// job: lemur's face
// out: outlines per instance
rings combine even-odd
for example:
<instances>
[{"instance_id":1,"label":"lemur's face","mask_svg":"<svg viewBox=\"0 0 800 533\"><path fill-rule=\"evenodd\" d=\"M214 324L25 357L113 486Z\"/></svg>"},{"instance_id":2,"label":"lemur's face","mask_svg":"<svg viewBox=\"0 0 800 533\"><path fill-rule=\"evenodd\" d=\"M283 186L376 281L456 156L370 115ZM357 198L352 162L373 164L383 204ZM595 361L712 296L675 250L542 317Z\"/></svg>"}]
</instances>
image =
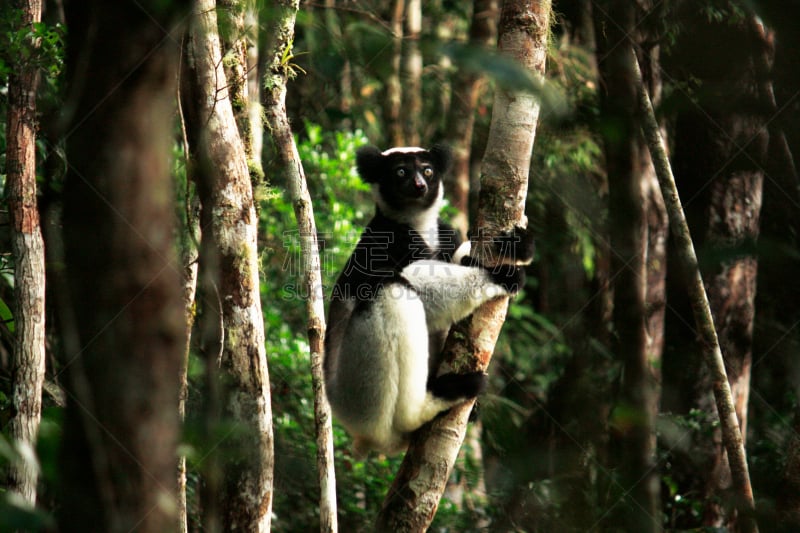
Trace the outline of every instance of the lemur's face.
<instances>
[{"instance_id":1,"label":"lemur's face","mask_svg":"<svg viewBox=\"0 0 800 533\"><path fill-rule=\"evenodd\" d=\"M448 169L450 158L449 151L439 146L429 150L418 148L395 148L381 152L374 148L361 149L358 156L358 165L359 173L365 181L377 185L381 200L395 210L425 210L437 204L441 197L443 175Z\"/></svg>"},{"instance_id":2,"label":"lemur's face","mask_svg":"<svg viewBox=\"0 0 800 533\"><path fill-rule=\"evenodd\" d=\"M421 152L417 154L395 154L388 156L387 161L388 172L380 186L383 198L390 203L406 205L417 205L424 208L430 207L437 200L441 183L441 176L428 156L428 152ZM395 198L395 202L390 201L389 198Z\"/></svg>"}]
</instances>

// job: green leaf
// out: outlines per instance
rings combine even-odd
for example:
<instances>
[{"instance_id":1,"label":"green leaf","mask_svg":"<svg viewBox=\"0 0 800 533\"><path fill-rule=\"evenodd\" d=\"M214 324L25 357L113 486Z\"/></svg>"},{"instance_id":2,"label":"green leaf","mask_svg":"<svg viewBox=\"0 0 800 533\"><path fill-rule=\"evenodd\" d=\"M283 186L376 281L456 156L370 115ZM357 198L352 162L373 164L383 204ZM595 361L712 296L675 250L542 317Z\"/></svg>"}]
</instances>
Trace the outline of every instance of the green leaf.
<instances>
[{"instance_id":1,"label":"green leaf","mask_svg":"<svg viewBox=\"0 0 800 533\"><path fill-rule=\"evenodd\" d=\"M15 331L15 322L11 310L2 298L0 298L0 320L6 323L7 326L12 333Z\"/></svg>"}]
</instances>

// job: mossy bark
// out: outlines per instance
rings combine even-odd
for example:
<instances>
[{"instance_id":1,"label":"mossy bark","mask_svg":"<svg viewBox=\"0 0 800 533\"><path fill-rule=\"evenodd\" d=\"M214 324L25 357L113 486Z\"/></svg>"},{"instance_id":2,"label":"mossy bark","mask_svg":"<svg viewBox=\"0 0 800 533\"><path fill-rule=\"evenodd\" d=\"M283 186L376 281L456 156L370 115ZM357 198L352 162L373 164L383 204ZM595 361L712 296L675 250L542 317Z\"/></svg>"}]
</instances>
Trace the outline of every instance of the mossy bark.
<instances>
[{"instance_id":1,"label":"mossy bark","mask_svg":"<svg viewBox=\"0 0 800 533\"><path fill-rule=\"evenodd\" d=\"M206 403L208 412L204 414L208 439L223 439L224 447L214 446L206 475L206 491L202 494L206 530L235 530L265 532L270 528L274 460L271 405L258 272L257 219L245 148L238 130L223 68L214 0L198 0L195 5L191 28L186 40L181 97L201 205L201 240L198 308L199 348L205 359L207 375ZM215 423L233 424L233 430L220 435L221 426L214 427ZM213 487L219 473L223 476L220 487ZM221 465L221 473L213 471L214 463Z\"/></svg>"}]
</instances>

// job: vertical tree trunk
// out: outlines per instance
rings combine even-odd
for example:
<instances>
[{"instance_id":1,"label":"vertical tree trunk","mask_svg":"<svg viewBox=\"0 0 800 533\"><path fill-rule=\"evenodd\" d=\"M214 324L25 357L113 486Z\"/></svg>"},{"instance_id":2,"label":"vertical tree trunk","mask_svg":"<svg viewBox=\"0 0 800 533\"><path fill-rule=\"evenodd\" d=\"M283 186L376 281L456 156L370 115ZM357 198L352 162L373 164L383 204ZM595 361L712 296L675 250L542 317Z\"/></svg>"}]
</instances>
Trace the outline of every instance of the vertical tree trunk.
<instances>
[{"instance_id":1,"label":"vertical tree trunk","mask_svg":"<svg viewBox=\"0 0 800 533\"><path fill-rule=\"evenodd\" d=\"M186 126L180 99L177 101L183 136L184 160L186 179L183 197L184 207L184 214L180 231L181 240L180 255L182 270L182 282L186 332L186 341L184 355L180 371L180 390L178 411L182 423L186 422L186 411L189 394L188 369L192 343L191 335L195 320L199 254L198 243L200 238L199 215L200 206L196 191L192 185L196 180L192 168L185 128ZM178 461L178 529L180 533L188 533L187 470L186 455L180 455Z\"/></svg>"},{"instance_id":2,"label":"vertical tree trunk","mask_svg":"<svg viewBox=\"0 0 800 533\"><path fill-rule=\"evenodd\" d=\"M452 99L445 128L446 142L453 148L453 167L445 182L446 195L452 206L458 210L451 223L466 239L469 224L470 168L472 137L478 99L480 95L483 77L480 73L461 68L457 71L452 80ZM498 0L474 0L472 16L469 33L469 45L476 47L489 47L496 39L496 14L498 10Z\"/></svg>"},{"instance_id":3,"label":"vertical tree trunk","mask_svg":"<svg viewBox=\"0 0 800 533\"><path fill-rule=\"evenodd\" d=\"M624 530L644 532L660 530L658 503L659 481L655 467L655 419L657 400L656 384L650 365L646 324L646 284L648 279L646 266L647 230L645 187L650 187L642 171L640 131L637 114L637 83L628 40L636 25L636 6L624 0L596 2L594 11L596 28L598 65L601 84L601 108L609 192L609 230L612 255L614 350L622 363L623 371L619 402L614 408L611 417L612 440L610 449L613 466L619 471L619 481L612 485L615 502L622 501Z\"/></svg>"},{"instance_id":4,"label":"vertical tree trunk","mask_svg":"<svg viewBox=\"0 0 800 533\"><path fill-rule=\"evenodd\" d=\"M189 394L188 369L191 346L191 333L194 323L198 268L198 257L197 250L193 247L183 250L181 256L181 264L183 268L182 284L183 290L183 300L185 313L186 339L184 354L181 366L179 379L180 387L178 412L182 424L186 419L186 410ZM178 529L180 533L188 533L188 506L186 489L187 485L187 467L186 456L182 454L178 459L178 481L177 496L178 518ZM195 231L195 226L191 226L187 231Z\"/></svg>"},{"instance_id":5,"label":"vertical tree trunk","mask_svg":"<svg viewBox=\"0 0 800 533\"><path fill-rule=\"evenodd\" d=\"M69 167L64 189L63 230L66 284L58 290L68 381L60 482L59 531L162 532L175 528L175 462L178 431L178 376L184 349L185 329L174 233L174 202L169 160L173 124L177 47L170 33L182 13L180 3L140 2L135 5L90 1L69 3L66 10L69 32L67 70L71 73L68 129L65 134Z\"/></svg>"},{"instance_id":6,"label":"vertical tree trunk","mask_svg":"<svg viewBox=\"0 0 800 533\"><path fill-rule=\"evenodd\" d=\"M352 129L352 122L350 118L353 101L353 74L350 60L347 55L347 50L341 21L336 12L336 0L324 0L324 15L325 25L329 33L332 46L335 48L337 54L341 57L342 63L335 107L342 117L338 123L340 129Z\"/></svg>"},{"instance_id":7,"label":"vertical tree trunk","mask_svg":"<svg viewBox=\"0 0 800 533\"><path fill-rule=\"evenodd\" d=\"M661 382L660 370L664 343L664 326L666 307L667 244L669 232L668 217L655 169L645 139L637 133L639 156L643 190L646 234L645 261L646 281L645 285L646 335L646 351L650 364L650 371L655 379L654 386ZM642 66L642 77L652 101L653 106L657 107L661 101L662 86L659 45L640 49L637 55ZM655 16L652 11L657 3L653 0L639 3L646 11L639 13L638 21L649 16ZM658 415L658 397L661 391L655 390L656 398L652 405L653 417ZM640 33L639 42L652 41L656 36ZM662 138L666 139L666 128L662 125L661 130ZM638 24L640 28L646 24Z\"/></svg>"},{"instance_id":8,"label":"vertical tree trunk","mask_svg":"<svg viewBox=\"0 0 800 533\"><path fill-rule=\"evenodd\" d=\"M32 507L35 503L38 468L34 453L41 414L41 394L45 371L45 254L37 204L36 169L36 98L39 75L35 60L38 43L27 43L31 51L29 58L21 61L18 69L12 70L8 85L8 102L6 136L6 187L12 230L12 248L14 259L14 312L15 334L12 361L12 417L9 423L9 434L20 450L20 459L9 466L8 490L19 493ZM20 30L41 21L41 0L17 0L13 7L21 13Z\"/></svg>"},{"instance_id":9,"label":"vertical tree trunk","mask_svg":"<svg viewBox=\"0 0 800 533\"><path fill-rule=\"evenodd\" d=\"M422 80L423 60L419 42L422 26L422 0L406 0L405 19L405 31L402 52L401 80L402 92L400 115L404 144L417 147L420 143L419 122L422 114Z\"/></svg>"},{"instance_id":10,"label":"vertical tree trunk","mask_svg":"<svg viewBox=\"0 0 800 533\"><path fill-rule=\"evenodd\" d=\"M219 387L223 420L234 424L233 430L224 435L224 456L217 447L213 452L222 466L224 478L220 494L208 494L211 498L220 497L220 520L226 530L265 532L269 530L272 504L273 444L271 406L258 273L257 238L257 221L245 150L238 132L223 70L214 0L198 0L195 5L195 12L187 43L182 95L190 148L197 167L203 237L201 256L204 284L201 335L205 336L206 363L210 381L208 393L212 398ZM217 364L219 368L219 384L213 378ZM221 316L215 316L215 307L221 305ZM208 518L209 527L216 527L214 518ZM220 352L214 345L221 341ZM216 474L209 472L211 483Z\"/></svg>"},{"instance_id":11,"label":"vertical tree trunk","mask_svg":"<svg viewBox=\"0 0 800 533\"><path fill-rule=\"evenodd\" d=\"M524 222L524 209L531 155L540 106L533 96L523 91L498 90L495 99L488 143L483 163L477 225L480 239L489 239ZM465 433L472 402L466 402L416 432L377 520L377 529L381 531L424 531L432 520ZM499 50L535 74L540 75L544 72L551 5L548 0L507 0L504 4L499 27ZM485 305L474 313L466 326L450 333L445 349L445 357L457 369L486 370L505 317L508 298L500 298ZM481 246L475 246L479 254Z\"/></svg>"},{"instance_id":12,"label":"vertical tree trunk","mask_svg":"<svg viewBox=\"0 0 800 533\"><path fill-rule=\"evenodd\" d=\"M263 178L263 170L262 165L264 128L261 101L261 84L260 69L261 61L259 55L259 39L261 35L259 28L260 12L255 5L251 5L246 8L245 24L251 37L248 41L247 56L247 72L249 123L251 142L251 149L248 154L252 165L255 165L255 171ZM251 174L254 172L251 165Z\"/></svg>"},{"instance_id":13,"label":"vertical tree trunk","mask_svg":"<svg viewBox=\"0 0 800 533\"><path fill-rule=\"evenodd\" d=\"M228 95L247 158L249 172L260 179L263 175L260 158L261 154L260 147L254 146L256 142L255 135L263 133L258 99L260 88L259 83L251 84L248 79L252 71L258 72L254 64L252 69L249 58L252 51L257 51L255 32L248 27L248 19L258 20L257 14L252 13L251 3L246 0L220 0L219 7L220 19L219 23L220 31L222 60L228 85ZM251 88L256 89L255 93L251 94Z\"/></svg>"},{"instance_id":14,"label":"vertical tree trunk","mask_svg":"<svg viewBox=\"0 0 800 533\"><path fill-rule=\"evenodd\" d=\"M265 79L265 113L281 170L285 175L298 224L301 247L303 286L307 295L306 308L308 315L308 334L311 359L311 373L314 395L314 418L316 426L317 461L318 477L320 485L320 532L325 533L335 533L338 529L331 411L325 396L322 367L324 346L325 323L321 267L313 207L301 161L294 140L285 107L286 87L289 75L288 68L282 59L290 55L299 0L283 0L274 24L268 33L273 36L267 48L270 59L269 67Z\"/></svg>"},{"instance_id":15,"label":"vertical tree trunk","mask_svg":"<svg viewBox=\"0 0 800 533\"><path fill-rule=\"evenodd\" d=\"M385 82L386 96L384 106L384 119L387 131L387 143L392 146L404 146L404 133L401 118L401 113L403 94L403 87L401 83L401 72L403 49L403 16L405 12L405 0L393 0L390 25L392 34L393 44L391 67L391 73L387 78Z\"/></svg>"}]
</instances>

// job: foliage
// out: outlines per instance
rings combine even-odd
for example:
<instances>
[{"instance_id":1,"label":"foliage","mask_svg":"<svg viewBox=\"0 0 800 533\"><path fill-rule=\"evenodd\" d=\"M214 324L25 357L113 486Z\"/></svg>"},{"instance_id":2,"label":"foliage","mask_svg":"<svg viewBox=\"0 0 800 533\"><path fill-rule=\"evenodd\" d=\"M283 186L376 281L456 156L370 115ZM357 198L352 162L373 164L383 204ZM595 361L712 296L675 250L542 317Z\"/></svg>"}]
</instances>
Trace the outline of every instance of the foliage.
<instances>
[{"instance_id":1,"label":"foliage","mask_svg":"<svg viewBox=\"0 0 800 533\"><path fill-rule=\"evenodd\" d=\"M317 519L317 487L315 465L315 447L309 349L306 338L304 296L299 272L300 250L292 206L285 191L277 189L274 182L262 203L260 211L262 231L265 241L262 250L262 293L268 356L270 365L276 448L276 485L273 528L277 531L302 531L314 529ZM361 182L355 171L355 150L368 142L361 132L326 132L318 125L306 123L304 132L297 142L314 205L321 249L323 292L327 296L339 272L349 256L372 210L368 186ZM338 493L344 530L361 530L368 527L377 511L398 464L397 459L375 459L356 461L350 454L350 439L341 428L335 425L334 438L336 457Z\"/></svg>"},{"instance_id":2,"label":"foliage","mask_svg":"<svg viewBox=\"0 0 800 533\"><path fill-rule=\"evenodd\" d=\"M8 77L22 66L41 68L49 78L56 78L60 73L63 67L64 36L65 32L64 28L61 24L50 25L44 22L38 22L28 26L22 26L22 11L14 9L7 3L0 10L0 86L6 85Z\"/></svg>"},{"instance_id":3,"label":"foliage","mask_svg":"<svg viewBox=\"0 0 800 533\"><path fill-rule=\"evenodd\" d=\"M311 195L314 199L315 215L321 254L323 293L327 294L360 235L360 228L366 224L372 209L368 193L369 187L360 180L355 171L355 150L368 142L361 132L350 133L336 132L325 134L320 126L307 123L302 139L298 138L298 149L306 174ZM262 244L262 268L265 275L262 279L269 280L267 290L276 292L265 297L265 309L272 306L294 331L304 331L305 313L302 289L302 281L299 277L301 262L299 240L292 206L285 191L278 188L283 184L278 175L267 190L260 209Z\"/></svg>"}]
</instances>

